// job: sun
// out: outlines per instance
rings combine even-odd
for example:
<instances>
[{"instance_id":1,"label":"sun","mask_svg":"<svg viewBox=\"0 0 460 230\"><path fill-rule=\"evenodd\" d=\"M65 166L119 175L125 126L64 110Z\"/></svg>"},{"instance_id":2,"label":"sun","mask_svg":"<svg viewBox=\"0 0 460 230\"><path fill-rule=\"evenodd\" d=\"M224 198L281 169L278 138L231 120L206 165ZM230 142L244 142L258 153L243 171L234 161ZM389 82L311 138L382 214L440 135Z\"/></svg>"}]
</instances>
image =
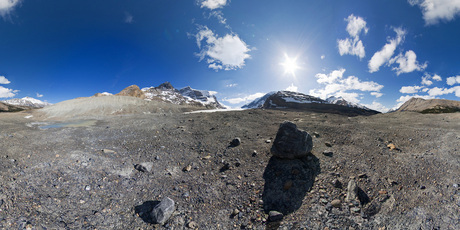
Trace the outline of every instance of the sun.
<instances>
[{"instance_id":1,"label":"sun","mask_svg":"<svg viewBox=\"0 0 460 230\"><path fill-rule=\"evenodd\" d=\"M295 58L290 58L286 53L285 55L285 61L283 63L279 63L284 67L285 73L286 74L290 74L294 76L295 76L295 71L301 68L297 65L297 57Z\"/></svg>"}]
</instances>

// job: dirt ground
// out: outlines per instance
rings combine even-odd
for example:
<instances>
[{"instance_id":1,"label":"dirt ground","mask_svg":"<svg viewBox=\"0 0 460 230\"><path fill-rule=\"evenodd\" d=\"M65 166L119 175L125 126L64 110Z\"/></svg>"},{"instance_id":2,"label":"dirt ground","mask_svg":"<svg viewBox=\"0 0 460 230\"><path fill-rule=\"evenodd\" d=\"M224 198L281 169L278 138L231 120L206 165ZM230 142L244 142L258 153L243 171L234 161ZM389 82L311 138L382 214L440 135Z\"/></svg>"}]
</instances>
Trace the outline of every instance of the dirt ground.
<instances>
[{"instance_id":1,"label":"dirt ground","mask_svg":"<svg viewBox=\"0 0 460 230\"><path fill-rule=\"evenodd\" d=\"M448 114L423 114L406 112L353 117L297 111L265 110L235 111L207 113L161 113L101 116L83 119L73 118L58 123L44 119L29 112L11 113L0 113L0 229L190 229L382 229L460 229L460 113ZM280 124L287 119L314 136L312 154L304 159L284 160L271 157L270 148ZM164 226L153 224L147 213L153 203L164 197L169 197L176 202L176 211ZM355 180L359 188L359 201L346 202L347 186L350 180ZM284 214L282 222L269 222L268 211L278 211ZM242 140L239 146L230 148L229 144L236 136ZM144 166L142 171L135 169L137 164Z\"/></svg>"}]
</instances>

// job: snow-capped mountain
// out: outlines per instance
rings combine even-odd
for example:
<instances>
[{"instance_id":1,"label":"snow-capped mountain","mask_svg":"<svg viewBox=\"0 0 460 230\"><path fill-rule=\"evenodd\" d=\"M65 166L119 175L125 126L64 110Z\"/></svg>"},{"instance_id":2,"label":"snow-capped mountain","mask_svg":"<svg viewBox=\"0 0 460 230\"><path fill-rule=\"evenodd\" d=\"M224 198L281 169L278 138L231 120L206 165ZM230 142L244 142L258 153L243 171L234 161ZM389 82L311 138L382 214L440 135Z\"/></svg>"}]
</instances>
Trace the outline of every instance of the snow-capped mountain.
<instances>
[{"instance_id":1,"label":"snow-capped mountain","mask_svg":"<svg viewBox=\"0 0 460 230\"><path fill-rule=\"evenodd\" d=\"M19 99L20 98L16 98L3 101L4 103L17 106L23 106L35 108L42 108L46 106L51 105L50 103L46 102L30 97L26 97Z\"/></svg>"},{"instance_id":2,"label":"snow-capped mountain","mask_svg":"<svg viewBox=\"0 0 460 230\"><path fill-rule=\"evenodd\" d=\"M323 112L343 114L352 116L359 115L369 115L379 113L379 112L369 109L363 106L348 102L342 98L331 97L325 100L312 96L301 93L288 91L280 91L276 92L271 92L242 107L243 108L255 108L278 109L299 109L317 112Z\"/></svg>"},{"instance_id":3,"label":"snow-capped mountain","mask_svg":"<svg viewBox=\"0 0 460 230\"><path fill-rule=\"evenodd\" d=\"M325 100L331 104L340 105L355 108L366 109L370 109L362 105L359 105L359 104L346 101L343 97L338 97L332 96L328 98Z\"/></svg>"},{"instance_id":4,"label":"snow-capped mountain","mask_svg":"<svg viewBox=\"0 0 460 230\"><path fill-rule=\"evenodd\" d=\"M197 90L190 87L186 87L179 90L175 89L169 82L165 82L157 87L151 87L143 88L142 90L146 96L146 100L158 100L167 102L175 104L185 105L185 104L189 105L204 106L208 108L213 108L223 109L226 108L219 103L214 95L211 91L203 90Z\"/></svg>"}]
</instances>

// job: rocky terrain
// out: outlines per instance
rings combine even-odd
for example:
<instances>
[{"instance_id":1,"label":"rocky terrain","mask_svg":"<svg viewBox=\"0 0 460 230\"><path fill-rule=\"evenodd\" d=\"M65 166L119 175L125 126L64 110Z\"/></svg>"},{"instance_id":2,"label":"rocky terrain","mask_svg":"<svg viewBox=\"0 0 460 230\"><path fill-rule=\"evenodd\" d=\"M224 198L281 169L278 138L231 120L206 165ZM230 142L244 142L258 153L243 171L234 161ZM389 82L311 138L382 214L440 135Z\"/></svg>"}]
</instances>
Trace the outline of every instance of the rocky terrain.
<instances>
[{"instance_id":1,"label":"rocky terrain","mask_svg":"<svg viewBox=\"0 0 460 230\"><path fill-rule=\"evenodd\" d=\"M460 101L447 100L443 99L430 99L428 100L420 98L412 98L404 103L397 111L401 112L404 111L408 111L426 113L445 113L460 112Z\"/></svg>"},{"instance_id":2,"label":"rocky terrain","mask_svg":"<svg viewBox=\"0 0 460 230\"><path fill-rule=\"evenodd\" d=\"M46 106L51 105L50 103L39 100L34 98L29 97L25 97L23 98L15 98L7 100L2 101L3 103L15 106L18 106L27 108L31 109L38 108L42 108Z\"/></svg>"},{"instance_id":3,"label":"rocky terrain","mask_svg":"<svg viewBox=\"0 0 460 230\"><path fill-rule=\"evenodd\" d=\"M0 229L279 229L460 229L460 177L460 113L428 114L401 112L368 116L353 116L304 110L258 109L209 113L189 112L198 108L143 100L139 98L120 96L75 99L34 111L0 114ZM297 139L311 141L311 152L292 158L273 157L273 148L280 125L285 121L291 121L303 136L306 131L310 137Z\"/></svg>"}]
</instances>

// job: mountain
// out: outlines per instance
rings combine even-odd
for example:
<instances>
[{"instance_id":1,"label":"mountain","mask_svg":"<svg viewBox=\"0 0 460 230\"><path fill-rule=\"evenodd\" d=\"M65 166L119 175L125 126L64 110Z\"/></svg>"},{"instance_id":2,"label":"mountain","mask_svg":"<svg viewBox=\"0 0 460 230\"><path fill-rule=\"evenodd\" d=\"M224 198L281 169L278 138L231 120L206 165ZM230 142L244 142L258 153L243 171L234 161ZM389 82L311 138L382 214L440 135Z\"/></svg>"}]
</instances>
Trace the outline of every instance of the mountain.
<instances>
[{"instance_id":1,"label":"mountain","mask_svg":"<svg viewBox=\"0 0 460 230\"><path fill-rule=\"evenodd\" d=\"M197 90L190 87L186 87L179 90L175 89L169 82L165 82L157 87L149 87L141 89L145 93L146 100L153 100L162 101L175 104L182 105L203 106L210 109L224 109L225 107L220 104L217 100L215 96L210 91L204 90Z\"/></svg>"},{"instance_id":2,"label":"mountain","mask_svg":"<svg viewBox=\"0 0 460 230\"><path fill-rule=\"evenodd\" d=\"M146 96L142 90L136 85L132 85L128 87L127 87L117 94L115 95L120 96L127 96L136 97L141 99L145 99L146 97Z\"/></svg>"},{"instance_id":3,"label":"mountain","mask_svg":"<svg viewBox=\"0 0 460 230\"><path fill-rule=\"evenodd\" d=\"M27 108L19 106L16 106L8 104L1 102L0 103L0 112L16 112L21 111L27 109Z\"/></svg>"},{"instance_id":4,"label":"mountain","mask_svg":"<svg viewBox=\"0 0 460 230\"><path fill-rule=\"evenodd\" d=\"M19 98L11 99L3 101L3 103L9 104L9 105L26 107L33 108L42 108L46 106L51 105L50 103L39 100L34 98L29 97L25 97L20 99Z\"/></svg>"},{"instance_id":5,"label":"mountain","mask_svg":"<svg viewBox=\"0 0 460 230\"><path fill-rule=\"evenodd\" d=\"M350 116L365 115L372 115L380 112L349 102L340 97L339 98L331 97L325 100L301 93L288 91L280 91L276 92L271 92L242 107L243 108L254 108L277 109L293 109L306 110L316 112L321 112L341 114Z\"/></svg>"},{"instance_id":6,"label":"mountain","mask_svg":"<svg viewBox=\"0 0 460 230\"><path fill-rule=\"evenodd\" d=\"M412 98L401 105L397 112L409 111L425 113L443 113L460 112L460 101L449 100L441 99L430 99L426 100L421 98Z\"/></svg>"}]
</instances>

